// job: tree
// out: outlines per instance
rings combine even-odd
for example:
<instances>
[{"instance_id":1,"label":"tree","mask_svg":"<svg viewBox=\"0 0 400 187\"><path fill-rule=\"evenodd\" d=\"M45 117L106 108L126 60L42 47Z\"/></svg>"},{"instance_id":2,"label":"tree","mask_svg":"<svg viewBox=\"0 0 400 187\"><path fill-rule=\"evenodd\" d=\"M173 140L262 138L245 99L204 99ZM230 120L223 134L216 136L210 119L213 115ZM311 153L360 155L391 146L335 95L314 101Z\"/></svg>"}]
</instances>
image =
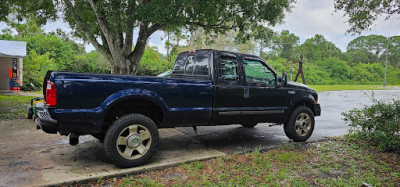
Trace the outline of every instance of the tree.
<instances>
[{"instance_id":1,"label":"tree","mask_svg":"<svg viewBox=\"0 0 400 187\"><path fill-rule=\"evenodd\" d=\"M400 66L400 52L399 54L400 48L400 36L394 36L388 39L389 44L388 53L388 61L395 67L399 68ZM381 56L381 60L379 61L384 62L385 60L386 54L385 54Z\"/></svg>"},{"instance_id":2,"label":"tree","mask_svg":"<svg viewBox=\"0 0 400 187\"><path fill-rule=\"evenodd\" d=\"M379 35L371 35L367 36L361 36L356 38L348 43L347 47L347 51L346 53L349 57L352 62L357 62L355 63L362 62L360 63L378 62L383 54L386 52L387 44L387 38L383 36Z\"/></svg>"},{"instance_id":3,"label":"tree","mask_svg":"<svg viewBox=\"0 0 400 187\"><path fill-rule=\"evenodd\" d=\"M43 0L39 1L35 0L7 0L12 9L19 11L19 15L33 15L39 18L46 18L50 19L61 18L68 22L72 28L75 36L91 43L96 49L109 63L112 68L112 73L129 74L135 74L141 58L144 52L149 38L154 32L167 28L175 28L186 27L192 30L202 27L206 32L213 31L217 33L223 33L228 30L235 29L244 30L261 23L265 24L274 25L282 21L285 11L290 11L293 0L274 0L264 1L242 0L174 0L170 1L160 0L68 0ZM136 43L133 46L133 37L135 28L138 35ZM9 8L4 10L9 12Z\"/></svg>"},{"instance_id":4,"label":"tree","mask_svg":"<svg viewBox=\"0 0 400 187\"><path fill-rule=\"evenodd\" d=\"M234 30L228 31L226 33L218 35L212 32L208 34L203 31L205 30L199 29L199 30L192 32L188 39L188 44L186 47L187 50L206 49L210 49L208 48L219 50L236 51L244 53L254 53L255 45L249 40L245 40L237 39L239 32Z\"/></svg>"},{"instance_id":5,"label":"tree","mask_svg":"<svg viewBox=\"0 0 400 187\"><path fill-rule=\"evenodd\" d=\"M382 15L386 17L386 20L395 15L400 14L400 1L396 0L335 0L335 11L344 10L344 15L349 17L350 28L347 32L354 33L360 33L364 30L368 29L378 17L382 16Z\"/></svg>"},{"instance_id":6,"label":"tree","mask_svg":"<svg viewBox=\"0 0 400 187\"><path fill-rule=\"evenodd\" d=\"M259 51L259 56L261 56L264 51L264 49L271 46L272 39L276 33L271 29L261 25L257 26L250 29L252 30L239 32L237 37L235 38L238 44L239 43L245 43L249 40L254 42L258 47Z\"/></svg>"},{"instance_id":7,"label":"tree","mask_svg":"<svg viewBox=\"0 0 400 187\"><path fill-rule=\"evenodd\" d=\"M301 45L296 48L296 52L300 54L303 54L305 59L316 61L322 61L328 58L333 57L340 57L342 53L340 49L336 47L333 43L326 40L322 35L317 34L313 37L308 39Z\"/></svg>"},{"instance_id":8,"label":"tree","mask_svg":"<svg viewBox=\"0 0 400 187\"><path fill-rule=\"evenodd\" d=\"M292 57L293 57L293 49L297 47L299 42L300 42L300 38L294 34L289 32L288 30L284 30L282 31L277 36L276 34L273 38L273 43L272 48L273 52L274 52L279 55L279 57L288 59Z\"/></svg>"}]
</instances>

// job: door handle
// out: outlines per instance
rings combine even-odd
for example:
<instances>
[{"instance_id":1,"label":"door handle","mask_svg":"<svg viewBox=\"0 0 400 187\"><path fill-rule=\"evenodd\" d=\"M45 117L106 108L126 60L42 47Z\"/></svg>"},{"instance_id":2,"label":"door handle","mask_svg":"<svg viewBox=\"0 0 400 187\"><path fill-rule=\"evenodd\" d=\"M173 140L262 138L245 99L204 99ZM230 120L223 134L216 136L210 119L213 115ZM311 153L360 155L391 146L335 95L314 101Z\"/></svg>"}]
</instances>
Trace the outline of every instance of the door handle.
<instances>
[{"instance_id":1,"label":"door handle","mask_svg":"<svg viewBox=\"0 0 400 187\"><path fill-rule=\"evenodd\" d=\"M249 88L247 87L248 88L244 88L244 98L249 98Z\"/></svg>"}]
</instances>

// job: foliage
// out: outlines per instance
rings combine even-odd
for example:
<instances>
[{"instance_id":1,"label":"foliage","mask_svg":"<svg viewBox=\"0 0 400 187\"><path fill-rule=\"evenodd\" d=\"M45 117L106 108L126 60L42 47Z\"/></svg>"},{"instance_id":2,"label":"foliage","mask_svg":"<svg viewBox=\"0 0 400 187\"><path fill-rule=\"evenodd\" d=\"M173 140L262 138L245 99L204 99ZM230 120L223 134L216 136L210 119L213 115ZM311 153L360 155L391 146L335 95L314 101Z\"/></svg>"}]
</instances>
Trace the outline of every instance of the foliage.
<instances>
[{"instance_id":1,"label":"foliage","mask_svg":"<svg viewBox=\"0 0 400 187\"><path fill-rule=\"evenodd\" d=\"M98 73L110 73L110 68L105 61L97 51L93 51L89 53L85 52L82 44L78 44L69 39L68 35L59 30L57 33L44 33L42 29L37 25L36 21L32 19L28 19L26 23L10 23L11 28L16 30L18 34L15 35L11 30L4 30L2 34L0 34L0 39L7 40L25 41L27 44L27 56L23 61L23 84L22 89L27 90L39 90L42 86L43 77L48 70L70 71Z\"/></svg>"},{"instance_id":2,"label":"foliage","mask_svg":"<svg viewBox=\"0 0 400 187\"><path fill-rule=\"evenodd\" d=\"M247 31L243 31L238 33L235 39L237 41L234 43L238 43L242 44L250 42L254 43L254 45L256 45L259 50L259 54L261 57L261 55L264 51L264 49L270 47L272 44L272 40L273 38L276 34L273 30L264 26L258 26L252 27L251 30Z\"/></svg>"},{"instance_id":3,"label":"foliage","mask_svg":"<svg viewBox=\"0 0 400 187\"><path fill-rule=\"evenodd\" d=\"M217 35L217 33L206 33L203 29L199 29L192 32L188 40L188 44L185 48L186 50L207 49L225 50L230 51L236 51L244 53L252 53L255 48L254 44L248 40L241 41L236 39L240 33L240 32L233 30L229 31L224 34Z\"/></svg>"},{"instance_id":4,"label":"foliage","mask_svg":"<svg viewBox=\"0 0 400 187\"><path fill-rule=\"evenodd\" d=\"M295 56L300 56L300 54L303 54L306 61L322 61L328 58L333 57L340 57L342 53L340 49L336 47L333 43L326 40L322 35L317 34L313 37L308 39L296 49L297 55Z\"/></svg>"},{"instance_id":5,"label":"foliage","mask_svg":"<svg viewBox=\"0 0 400 187\"><path fill-rule=\"evenodd\" d=\"M377 20L380 15L385 15L388 20L391 16L400 14L400 2L397 0L335 0L335 10L338 11L343 10L345 16L349 18L348 22L349 22L351 26L348 32L354 33L358 33L358 34L367 29L369 29L373 22Z\"/></svg>"},{"instance_id":6,"label":"foliage","mask_svg":"<svg viewBox=\"0 0 400 187\"><path fill-rule=\"evenodd\" d=\"M299 42L300 42L300 38L294 34L289 32L288 30L283 30L279 35L275 35L273 38L273 42L272 49L277 56L288 59L295 58L295 59L298 57L293 57L293 50L297 47Z\"/></svg>"},{"instance_id":7,"label":"foliage","mask_svg":"<svg viewBox=\"0 0 400 187\"><path fill-rule=\"evenodd\" d=\"M350 55L350 60L353 62L359 63L360 62L365 63L374 62L378 62L382 55L386 50L387 42L387 38L383 36L379 35L371 35L367 36L362 36L358 37L351 41L349 43L347 46L347 50L351 56ZM360 59L359 60L360 57L365 57Z\"/></svg>"},{"instance_id":8,"label":"foliage","mask_svg":"<svg viewBox=\"0 0 400 187\"><path fill-rule=\"evenodd\" d=\"M137 75L150 75L154 76L169 70L172 69L173 64L172 60L171 62L164 59L159 55L155 49L148 47L147 47L144 53L139 66Z\"/></svg>"},{"instance_id":9,"label":"foliage","mask_svg":"<svg viewBox=\"0 0 400 187\"><path fill-rule=\"evenodd\" d=\"M50 53L45 53L44 55L40 55L35 52L37 51L31 50L29 55L23 60L23 83L24 83L21 88L21 89L26 90L38 90L42 87L43 81L43 79L47 71L57 69L56 64L54 59L50 58Z\"/></svg>"},{"instance_id":10,"label":"foliage","mask_svg":"<svg viewBox=\"0 0 400 187\"><path fill-rule=\"evenodd\" d=\"M48 0L39 1L31 0L8 0L9 8L0 7L12 17L11 10L15 10L20 17L18 20L29 16L33 16L40 20L44 20L40 18L60 18L65 20L73 29L74 36L82 39L87 42L90 42L109 64L113 73L124 74L134 74L136 73L149 38L155 31L186 27L191 30L202 28L207 32L223 33L232 29L247 30L252 27L259 24L264 24L275 25L283 20L285 12L290 11L293 0L277 0L263 1L241 0L234 1L226 0L211 0L207 1L201 0L176 0L172 1L156 0L147 1L119 0L73 0L52 1ZM134 30L137 30L137 41L133 46ZM5 14L0 14L0 20L4 20Z\"/></svg>"},{"instance_id":11,"label":"foliage","mask_svg":"<svg viewBox=\"0 0 400 187\"><path fill-rule=\"evenodd\" d=\"M331 58L328 58L322 61L308 61L303 64L303 70L305 77L307 83L311 85L362 85L383 84L385 67L384 64L379 62L366 64L362 63L353 63L342 60L336 56ZM284 72L287 72L290 81L290 69L293 68L294 70L292 74L293 79L294 79L298 69L298 63L281 58L267 60L267 63L271 65L280 75ZM394 67L389 64L388 63L387 72L386 84L397 85L400 83L400 69ZM301 82L301 78L297 80Z\"/></svg>"},{"instance_id":12,"label":"foliage","mask_svg":"<svg viewBox=\"0 0 400 187\"><path fill-rule=\"evenodd\" d=\"M354 109L342 114L344 116L344 120L350 123L349 125L351 129L349 131L351 135L352 133L354 138L359 139L366 140L370 142L376 143L381 151L394 151L400 154L400 100L394 100L393 102L381 101L373 99L374 104L371 106L366 106L361 109Z\"/></svg>"}]
</instances>

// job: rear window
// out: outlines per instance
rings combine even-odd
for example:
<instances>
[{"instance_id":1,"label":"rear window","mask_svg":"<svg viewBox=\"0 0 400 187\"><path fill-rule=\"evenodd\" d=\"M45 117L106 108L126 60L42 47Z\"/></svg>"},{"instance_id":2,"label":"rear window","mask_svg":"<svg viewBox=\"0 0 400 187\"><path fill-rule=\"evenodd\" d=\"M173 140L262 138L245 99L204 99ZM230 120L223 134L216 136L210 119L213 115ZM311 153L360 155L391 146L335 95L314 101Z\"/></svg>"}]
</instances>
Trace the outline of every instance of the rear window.
<instances>
[{"instance_id":1,"label":"rear window","mask_svg":"<svg viewBox=\"0 0 400 187\"><path fill-rule=\"evenodd\" d=\"M201 77L205 77L209 75L209 66L210 56L208 51L200 51L202 52L190 53L183 53L179 55L178 56L175 62L172 72L172 76L176 75L177 76L186 76Z\"/></svg>"}]
</instances>

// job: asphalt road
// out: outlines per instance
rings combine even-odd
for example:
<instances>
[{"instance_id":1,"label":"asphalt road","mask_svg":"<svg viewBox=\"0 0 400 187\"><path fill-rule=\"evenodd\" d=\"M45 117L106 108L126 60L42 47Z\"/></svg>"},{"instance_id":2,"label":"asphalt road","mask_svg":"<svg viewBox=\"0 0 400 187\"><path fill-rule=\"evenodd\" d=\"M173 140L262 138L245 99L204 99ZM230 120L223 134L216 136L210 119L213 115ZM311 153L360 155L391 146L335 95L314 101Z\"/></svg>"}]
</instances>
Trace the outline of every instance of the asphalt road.
<instances>
[{"instance_id":1,"label":"asphalt road","mask_svg":"<svg viewBox=\"0 0 400 187\"><path fill-rule=\"evenodd\" d=\"M178 130L195 138L205 145L228 153L241 152L259 147L265 149L289 142L283 131L283 125L268 127L272 124L264 124L259 124L253 128L244 128L240 125L219 126L207 127L198 127L198 133L197 137L192 128L178 128ZM342 136L346 134L349 128L342 119L344 117L340 114L355 108L360 108L366 105L370 105L373 103L371 99L372 95L377 99L384 99L388 100L395 99L400 99L400 90L383 90L367 91L354 90L350 91L329 91L319 93L319 102L321 106L322 112L321 116L316 117L315 128L313 134L308 141L316 141L325 139L329 137Z\"/></svg>"}]
</instances>

